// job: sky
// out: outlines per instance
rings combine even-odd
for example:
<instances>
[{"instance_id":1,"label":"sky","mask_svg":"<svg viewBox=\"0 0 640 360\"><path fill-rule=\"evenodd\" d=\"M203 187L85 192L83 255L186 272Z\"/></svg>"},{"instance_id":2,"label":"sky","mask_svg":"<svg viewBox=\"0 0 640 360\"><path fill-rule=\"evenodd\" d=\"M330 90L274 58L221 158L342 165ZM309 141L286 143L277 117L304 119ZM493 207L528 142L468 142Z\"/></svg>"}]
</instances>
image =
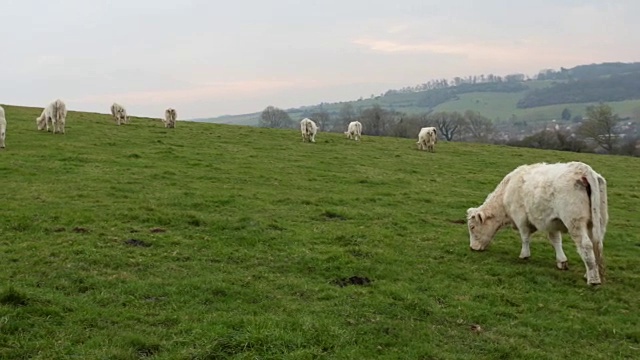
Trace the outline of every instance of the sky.
<instances>
[{"instance_id":1,"label":"sky","mask_svg":"<svg viewBox=\"0 0 640 360\"><path fill-rule=\"evenodd\" d=\"M420 0L238 0L232 1L204 0L0 0L0 104L43 107L57 98L63 99L70 110L108 113L113 101L122 104L130 115L161 118L166 107L175 107L179 120L258 112L270 105L283 108L351 100L426 82L431 79L486 74L506 75L512 73L536 74L539 70L613 61L629 62L640 61L640 0L452 0L442 1Z\"/></svg>"}]
</instances>

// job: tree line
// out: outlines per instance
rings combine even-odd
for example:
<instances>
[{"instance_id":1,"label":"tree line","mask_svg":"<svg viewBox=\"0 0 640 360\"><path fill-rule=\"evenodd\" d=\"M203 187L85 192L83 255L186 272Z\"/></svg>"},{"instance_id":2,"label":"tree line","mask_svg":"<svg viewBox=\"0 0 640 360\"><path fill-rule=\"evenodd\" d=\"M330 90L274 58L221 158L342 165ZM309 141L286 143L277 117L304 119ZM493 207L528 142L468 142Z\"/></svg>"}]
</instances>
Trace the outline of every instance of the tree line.
<instances>
[{"instance_id":1,"label":"tree line","mask_svg":"<svg viewBox=\"0 0 640 360\"><path fill-rule=\"evenodd\" d=\"M525 137L521 140L503 140L496 136L499 132L492 121L478 112L469 110L462 112L435 112L431 111L417 114L407 114L393 110L385 109L376 104L368 108L357 109L350 103L345 103L336 114L321 109L299 112L299 118L308 117L315 121L322 132L343 132L351 121L360 121L363 125L363 134L371 136L390 136L408 138L417 138L418 133L422 127L433 126L437 128L439 138L448 141L460 141L502 144L512 146L580 152L598 152L636 156L640 156L640 149L636 148L639 139L637 134L627 134L623 132L620 118L609 105L602 103L596 106L588 106L584 117L574 133L557 128L552 130L543 130ZM273 106L267 106L260 115L259 126L274 128L298 128L300 119L293 120L288 112ZM570 111L563 111L563 117L570 117Z\"/></svg>"}]
</instances>

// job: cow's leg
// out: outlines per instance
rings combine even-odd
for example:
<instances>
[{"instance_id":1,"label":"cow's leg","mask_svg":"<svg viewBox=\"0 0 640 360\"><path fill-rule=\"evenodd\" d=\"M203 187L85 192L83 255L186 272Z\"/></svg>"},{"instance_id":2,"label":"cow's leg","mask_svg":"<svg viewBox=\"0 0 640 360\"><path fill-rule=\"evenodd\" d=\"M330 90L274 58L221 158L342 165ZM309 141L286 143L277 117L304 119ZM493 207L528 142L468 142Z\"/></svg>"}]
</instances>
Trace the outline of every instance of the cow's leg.
<instances>
[{"instance_id":1,"label":"cow's leg","mask_svg":"<svg viewBox=\"0 0 640 360\"><path fill-rule=\"evenodd\" d=\"M597 265L596 266L595 257L593 249L593 245L589 237L586 224L581 224L574 228L569 230L569 232L576 245L579 254L585 264L586 272L585 276L589 285L599 285L601 281Z\"/></svg>"},{"instance_id":2,"label":"cow's leg","mask_svg":"<svg viewBox=\"0 0 640 360\"><path fill-rule=\"evenodd\" d=\"M568 263L567 258L563 250L562 245L562 237L561 232L558 231L554 232L552 231L548 233L548 238L551 244L555 251L557 268L561 270L568 270Z\"/></svg>"},{"instance_id":3,"label":"cow's leg","mask_svg":"<svg viewBox=\"0 0 640 360\"><path fill-rule=\"evenodd\" d=\"M518 226L519 231L521 238L522 243L521 252L519 256L520 259L527 259L531 256L530 249L530 239L531 233L528 228L527 226Z\"/></svg>"},{"instance_id":4,"label":"cow's leg","mask_svg":"<svg viewBox=\"0 0 640 360\"><path fill-rule=\"evenodd\" d=\"M311 137L311 142L315 143L315 134L312 134Z\"/></svg>"}]
</instances>

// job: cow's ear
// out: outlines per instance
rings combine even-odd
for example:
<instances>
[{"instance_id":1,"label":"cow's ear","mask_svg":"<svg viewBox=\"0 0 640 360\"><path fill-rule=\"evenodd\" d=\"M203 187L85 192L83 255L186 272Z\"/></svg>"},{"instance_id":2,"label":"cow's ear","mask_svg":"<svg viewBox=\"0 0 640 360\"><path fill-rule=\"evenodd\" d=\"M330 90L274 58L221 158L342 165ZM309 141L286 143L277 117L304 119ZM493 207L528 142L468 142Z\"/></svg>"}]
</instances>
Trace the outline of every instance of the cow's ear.
<instances>
[{"instance_id":1,"label":"cow's ear","mask_svg":"<svg viewBox=\"0 0 640 360\"><path fill-rule=\"evenodd\" d=\"M484 215L481 211L477 212L477 218L479 222L480 223L482 224L486 219L485 213Z\"/></svg>"}]
</instances>

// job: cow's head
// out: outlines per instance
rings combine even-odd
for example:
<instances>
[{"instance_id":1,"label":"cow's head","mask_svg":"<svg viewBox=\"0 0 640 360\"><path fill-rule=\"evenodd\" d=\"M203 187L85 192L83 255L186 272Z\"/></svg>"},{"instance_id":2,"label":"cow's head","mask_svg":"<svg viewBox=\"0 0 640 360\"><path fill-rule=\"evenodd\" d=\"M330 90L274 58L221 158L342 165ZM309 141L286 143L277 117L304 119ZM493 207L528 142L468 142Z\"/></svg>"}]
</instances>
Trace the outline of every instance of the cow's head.
<instances>
[{"instance_id":1,"label":"cow's head","mask_svg":"<svg viewBox=\"0 0 640 360\"><path fill-rule=\"evenodd\" d=\"M44 116L40 116L36 118L37 129L39 130L43 130L45 128L46 124L46 117Z\"/></svg>"},{"instance_id":2,"label":"cow's head","mask_svg":"<svg viewBox=\"0 0 640 360\"><path fill-rule=\"evenodd\" d=\"M470 238L470 246L472 250L481 251L486 249L501 226L501 222L490 214L477 208L469 208L467 211L467 222Z\"/></svg>"}]
</instances>

